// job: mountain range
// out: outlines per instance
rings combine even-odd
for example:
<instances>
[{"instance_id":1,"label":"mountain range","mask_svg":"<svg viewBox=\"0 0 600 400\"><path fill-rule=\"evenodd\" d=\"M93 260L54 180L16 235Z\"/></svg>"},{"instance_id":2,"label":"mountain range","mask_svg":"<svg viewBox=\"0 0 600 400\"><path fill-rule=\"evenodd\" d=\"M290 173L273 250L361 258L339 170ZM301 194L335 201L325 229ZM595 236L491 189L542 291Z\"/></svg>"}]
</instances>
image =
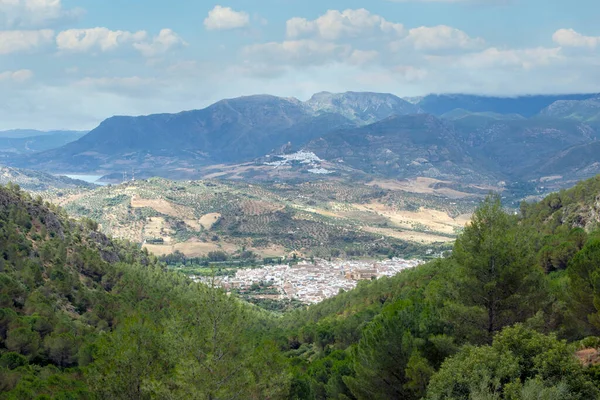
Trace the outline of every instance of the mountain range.
<instances>
[{"instance_id":1,"label":"mountain range","mask_svg":"<svg viewBox=\"0 0 600 400\"><path fill-rule=\"evenodd\" d=\"M86 134L86 131L48 131L26 130L10 130L6 131L0 131L0 153L23 154L39 152L45 151L65 145L80 138Z\"/></svg>"},{"instance_id":2,"label":"mountain range","mask_svg":"<svg viewBox=\"0 0 600 400\"><path fill-rule=\"evenodd\" d=\"M420 98L403 99L391 94L352 92L337 94L321 92L304 102L296 99L262 95L223 100L203 109L171 114L158 114L138 117L116 116L103 121L98 127L77 140L56 148L38 153L12 156L7 164L53 172L109 174L134 169L148 175L200 177L202 166L247 163L265 156L301 150L309 151L330 164L349 167L364 173L394 178L425 176L447 179L489 182L503 180L514 181L538 179L550 174L570 179L584 177L600 171L600 154L585 149L596 144L599 134L600 94L582 94L504 98L467 95L431 95Z\"/></svg>"}]
</instances>

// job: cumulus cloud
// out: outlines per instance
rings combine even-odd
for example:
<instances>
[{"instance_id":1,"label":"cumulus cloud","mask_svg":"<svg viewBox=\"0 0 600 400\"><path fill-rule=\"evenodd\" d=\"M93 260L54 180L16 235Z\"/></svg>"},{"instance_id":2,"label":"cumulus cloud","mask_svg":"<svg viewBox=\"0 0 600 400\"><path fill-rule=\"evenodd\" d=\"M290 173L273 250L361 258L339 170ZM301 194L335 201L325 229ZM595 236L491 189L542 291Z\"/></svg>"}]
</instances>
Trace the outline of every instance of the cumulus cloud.
<instances>
[{"instance_id":1,"label":"cumulus cloud","mask_svg":"<svg viewBox=\"0 0 600 400\"><path fill-rule=\"evenodd\" d=\"M489 68L516 68L528 70L536 67L549 65L562 59L561 48L546 48L542 47L522 49L513 49L503 50L492 47L480 52L467 54L456 58L456 64L475 70ZM443 64L449 60L445 59L442 63Z\"/></svg>"},{"instance_id":2,"label":"cumulus cloud","mask_svg":"<svg viewBox=\"0 0 600 400\"><path fill-rule=\"evenodd\" d=\"M134 43L133 46L143 55L147 57L153 57L164 54L175 48L187 45L187 43L178 35L170 29L162 29L157 36L156 36L149 42Z\"/></svg>"},{"instance_id":3,"label":"cumulus cloud","mask_svg":"<svg viewBox=\"0 0 600 400\"><path fill-rule=\"evenodd\" d=\"M15 53L16 52L29 51L44 45L51 43L54 37L54 32L51 30L26 31L20 30L15 30L13 31L0 31L0 55Z\"/></svg>"},{"instance_id":4,"label":"cumulus cloud","mask_svg":"<svg viewBox=\"0 0 600 400\"><path fill-rule=\"evenodd\" d=\"M83 10L78 8L72 9L64 9L61 0L0 0L0 24L10 29L17 28L30 28L45 27L71 21L82 15Z\"/></svg>"},{"instance_id":5,"label":"cumulus cloud","mask_svg":"<svg viewBox=\"0 0 600 400\"><path fill-rule=\"evenodd\" d=\"M243 49L243 54L247 59L258 60L262 63L273 64L304 65L321 65L331 61L346 58L352 54L350 46L312 40L306 39L304 40L293 40L281 42L273 42L248 46Z\"/></svg>"},{"instance_id":6,"label":"cumulus cloud","mask_svg":"<svg viewBox=\"0 0 600 400\"><path fill-rule=\"evenodd\" d=\"M6 81L10 81L20 83L25 82L29 80L33 77L33 73L31 70L23 69L21 70L0 72L0 82Z\"/></svg>"},{"instance_id":7,"label":"cumulus cloud","mask_svg":"<svg viewBox=\"0 0 600 400\"><path fill-rule=\"evenodd\" d=\"M125 45L129 45L147 57L153 57L164 54L175 48L186 45L185 41L171 29L162 29L159 34L150 39L146 31L140 31L134 32L118 30L114 31L104 27L97 27L88 29L72 29L60 32L56 38L56 43L58 50L66 52L88 52L97 51L106 52L114 50Z\"/></svg>"},{"instance_id":8,"label":"cumulus cloud","mask_svg":"<svg viewBox=\"0 0 600 400\"><path fill-rule=\"evenodd\" d=\"M579 33L572 29L558 29L553 35L553 41L557 44L564 47L585 47L594 48L600 44L600 37L586 36Z\"/></svg>"},{"instance_id":9,"label":"cumulus cloud","mask_svg":"<svg viewBox=\"0 0 600 400\"><path fill-rule=\"evenodd\" d=\"M446 25L438 25L440 26L428 27L424 26L416 28L410 29L406 41L413 45L416 50L437 50L460 49L472 49L482 47L486 42L480 38L472 38L463 31Z\"/></svg>"},{"instance_id":10,"label":"cumulus cloud","mask_svg":"<svg viewBox=\"0 0 600 400\"><path fill-rule=\"evenodd\" d=\"M104 27L97 27L86 29L70 29L59 33L56 38L56 43L59 50L75 52L87 52L91 50L99 50L104 52L116 49L122 44L136 42L140 42L146 39L147 35L145 31L132 32L119 30L115 31L110 30Z\"/></svg>"},{"instance_id":11,"label":"cumulus cloud","mask_svg":"<svg viewBox=\"0 0 600 400\"><path fill-rule=\"evenodd\" d=\"M345 37L356 37L371 34L376 34L385 33L395 35L400 35L404 33L404 28L402 24L389 22L382 17L371 13L365 9L348 9L344 11L330 10L323 15L312 21L304 18L295 17L287 21L286 26L287 36L290 38L298 38L304 36L316 36L326 40L333 41Z\"/></svg>"},{"instance_id":12,"label":"cumulus cloud","mask_svg":"<svg viewBox=\"0 0 600 400\"><path fill-rule=\"evenodd\" d=\"M217 5L210 11L204 21L204 25L207 30L228 30L242 28L248 26L250 23L250 16L245 12L238 12L229 7L224 7Z\"/></svg>"}]
</instances>

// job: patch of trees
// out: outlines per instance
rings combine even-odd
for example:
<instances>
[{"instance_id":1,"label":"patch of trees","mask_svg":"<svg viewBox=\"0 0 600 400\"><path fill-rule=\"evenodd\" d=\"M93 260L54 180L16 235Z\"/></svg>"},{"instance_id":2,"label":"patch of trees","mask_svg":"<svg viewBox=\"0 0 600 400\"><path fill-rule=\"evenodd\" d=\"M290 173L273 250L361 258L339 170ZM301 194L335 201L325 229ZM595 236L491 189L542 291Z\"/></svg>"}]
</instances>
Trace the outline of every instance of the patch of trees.
<instances>
[{"instance_id":1,"label":"patch of trees","mask_svg":"<svg viewBox=\"0 0 600 400\"><path fill-rule=\"evenodd\" d=\"M537 218L538 212L530 208L521 215L505 212L498 197L492 195L481 204L455 244L451 255L389 278L359 282L357 288L310 307L288 304L284 314L265 311L217 288L192 282L183 275L167 270L166 263L189 263L180 252L164 257L162 262L131 245L102 238L88 222L78 223L28 197L17 188L0 188L0 313L0 399L57 398L142 399L160 398L221 399L504 399L517 400L600 399L600 366L575 358L576 349L600 347L600 243L600 235L564 224L554 225L549 218ZM58 216L61 229L47 224ZM224 258L215 252L213 259Z\"/></svg>"}]
</instances>

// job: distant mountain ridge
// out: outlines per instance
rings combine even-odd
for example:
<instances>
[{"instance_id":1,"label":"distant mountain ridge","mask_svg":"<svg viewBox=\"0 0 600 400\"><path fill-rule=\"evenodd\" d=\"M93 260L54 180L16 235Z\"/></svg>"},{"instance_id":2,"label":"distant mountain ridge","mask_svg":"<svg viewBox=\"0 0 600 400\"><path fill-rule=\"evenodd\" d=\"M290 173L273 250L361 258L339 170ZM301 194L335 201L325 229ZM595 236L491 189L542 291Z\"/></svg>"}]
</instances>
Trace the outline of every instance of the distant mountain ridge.
<instances>
[{"instance_id":1,"label":"distant mountain ridge","mask_svg":"<svg viewBox=\"0 0 600 400\"><path fill-rule=\"evenodd\" d=\"M222 100L206 108L173 114L158 114L136 117L118 116L109 118L80 139L58 148L28 156L12 158L14 165L54 172L112 174L135 169L147 176L199 177L201 168L210 165L245 163L282 151L310 150L328 162L338 161L366 173L395 178L426 176L454 179L517 180L534 178L545 169L536 169L568 149L598 140L600 128L592 123L598 94L582 94L547 96L528 96L508 98L466 95L433 95L405 100L392 94L363 92L331 93L321 91L304 103L298 99L261 95ZM577 165L563 161L556 164L561 170L554 173L566 176L581 168L582 160L577 160ZM574 118L569 108L585 109L589 118ZM583 156L592 157L588 151Z\"/></svg>"},{"instance_id":2,"label":"distant mountain ridge","mask_svg":"<svg viewBox=\"0 0 600 400\"><path fill-rule=\"evenodd\" d=\"M311 110L317 113L323 113L325 112L339 114L351 120L366 124L374 123L395 115L419 114L424 112L418 106L391 94L386 94L363 92L350 92L334 94L327 92L322 92L314 95L304 104Z\"/></svg>"},{"instance_id":3,"label":"distant mountain ridge","mask_svg":"<svg viewBox=\"0 0 600 400\"><path fill-rule=\"evenodd\" d=\"M6 153L23 154L39 152L61 147L82 137L88 132L86 131L47 131L25 130L13 130L9 131L0 131L0 153Z\"/></svg>"}]
</instances>

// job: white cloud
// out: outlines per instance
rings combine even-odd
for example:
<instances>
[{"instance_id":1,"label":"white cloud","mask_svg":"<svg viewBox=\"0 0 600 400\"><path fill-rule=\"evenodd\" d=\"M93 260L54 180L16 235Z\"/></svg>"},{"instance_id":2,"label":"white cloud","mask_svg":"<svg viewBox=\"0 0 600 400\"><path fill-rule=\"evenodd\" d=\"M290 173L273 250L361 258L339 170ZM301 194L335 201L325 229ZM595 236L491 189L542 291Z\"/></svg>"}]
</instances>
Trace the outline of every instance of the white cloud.
<instances>
[{"instance_id":1,"label":"white cloud","mask_svg":"<svg viewBox=\"0 0 600 400\"><path fill-rule=\"evenodd\" d=\"M170 29L162 29L157 36L154 37L151 42L134 43L133 46L143 55L147 57L152 57L166 53L172 49L187 45L187 43L178 35Z\"/></svg>"},{"instance_id":2,"label":"white cloud","mask_svg":"<svg viewBox=\"0 0 600 400\"><path fill-rule=\"evenodd\" d=\"M364 65L372 62L379 58L380 54L377 50L353 50L348 59L348 62L353 65Z\"/></svg>"},{"instance_id":3,"label":"white cloud","mask_svg":"<svg viewBox=\"0 0 600 400\"><path fill-rule=\"evenodd\" d=\"M362 37L369 34L379 34L383 33L395 35L401 35L405 32L402 24L394 23L389 22L379 15L371 14L367 9L348 9L341 12L337 10L329 10L323 15L312 21L302 18L296 17L288 20L286 24L287 36L290 38L298 38L304 36L316 36L329 41L337 40L343 37Z\"/></svg>"},{"instance_id":4,"label":"white cloud","mask_svg":"<svg viewBox=\"0 0 600 400\"><path fill-rule=\"evenodd\" d=\"M0 31L0 55L32 50L41 46L51 43L54 37L54 32L51 30L27 31L17 30L12 31Z\"/></svg>"},{"instance_id":5,"label":"white cloud","mask_svg":"<svg viewBox=\"0 0 600 400\"><path fill-rule=\"evenodd\" d=\"M119 30L113 31L103 27L97 27L88 29L72 29L60 32L56 38L56 43L59 50L75 52L87 52L91 50L100 50L104 52L116 49L122 44L140 42L146 39L147 35L145 31L132 32Z\"/></svg>"},{"instance_id":6,"label":"white cloud","mask_svg":"<svg viewBox=\"0 0 600 400\"><path fill-rule=\"evenodd\" d=\"M572 29L558 29L553 35L553 41L557 44L564 47L587 47L594 48L600 44L600 37L585 36L579 33Z\"/></svg>"},{"instance_id":7,"label":"white cloud","mask_svg":"<svg viewBox=\"0 0 600 400\"><path fill-rule=\"evenodd\" d=\"M56 38L56 43L59 50L66 52L90 52L97 51L106 52L114 50L125 45L131 46L143 55L147 57L153 57L164 54L175 48L186 45L185 41L171 29L162 29L159 34L150 39L146 31L140 31L134 32L118 30L114 31L104 27L86 29L71 29L59 33Z\"/></svg>"},{"instance_id":8,"label":"white cloud","mask_svg":"<svg viewBox=\"0 0 600 400\"><path fill-rule=\"evenodd\" d=\"M0 24L10 28L21 28L44 27L73 20L80 16L84 11L78 8L65 10L60 0L0 0Z\"/></svg>"},{"instance_id":9,"label":"white cloud","mask_svg":"<svg viewBox=\"0 0 600 400\"><path fill-rule=\"evenodd\" d=\"M228 30L242 28L248 26L250 23L250 16L245 12L238 12L229 7L224 7L217 5L210 11L204 21L204 25L207 30Z\"/></svg>"},{"instance_id":10,"label":"white cloud","mask_svg":"<svg viewBox=\"0 0 600 400\"><path fill-rule=\"evenodd\" d=\"M273 42L262 44L251 45L244 48L242 52L245 57L250 59L257 60L261 63L273 64L302 65L315 65L324 64L328 62L346 58L352 54L351 46L306 39L308 40L293 40L281 42Z\"/></svg>"},{"instance_id":11,"label":"white cloud","mask_svg":"<svg viewBox=\"0 0 600 400\"><path fill-rule=\"evenodd\" d=\"M33 77L33 73L31 70L23 69L21 70L0 72L0 82L5 81L10 81L20 83L25 82L29 80Z\"/></svg>"},{"instance_id":12,"label":"white cloud","mask_svg":"<svg viewBox=\"0 0 600 400\"><path fill-rule=\"evenodd\" d=\"M536 67L549 65L562 59L561 48L548 48L540 47L536 48L503 50L492 47L481 52L462 55L456 59L456 64L473 70L495 68L516 68L528 70ZM445 64L449 60L446 58L440 58L441 64Z\"/></svg>"},{"instance_id":13,"label":"white cloud","mask_svg":"<svg viewBox=\"0 0 600 400\"><path fill-rule=\"evenodd\" d=\"M405 40L413 45L415 49L419 51L457 49L471 49L480 47L485 44L484 40L480 38L472 38L464 32L458 29L449 26L439 25L440 26L428 27L424 26L415 28L409 30L408 36Z\"/></svg>"}]
</instances>

